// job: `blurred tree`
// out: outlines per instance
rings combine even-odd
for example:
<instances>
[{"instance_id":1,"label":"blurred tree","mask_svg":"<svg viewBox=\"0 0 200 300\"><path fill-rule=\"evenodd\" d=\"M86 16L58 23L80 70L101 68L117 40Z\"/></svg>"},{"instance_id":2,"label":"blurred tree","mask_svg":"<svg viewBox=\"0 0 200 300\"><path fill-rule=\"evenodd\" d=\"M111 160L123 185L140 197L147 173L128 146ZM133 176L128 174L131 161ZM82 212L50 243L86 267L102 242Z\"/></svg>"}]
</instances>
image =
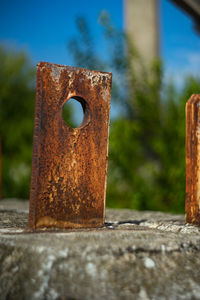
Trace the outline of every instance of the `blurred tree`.
<instances>
[{"instance_id":1,"label":"blurred tree","mask_svg":"<svg viewBox=\"0 0 200 300\"><path fill-rule=\"evenodd\" d=\"M29 196L32 153L33 130L35 97L35 83L36 73L27 55L23 52L12 51L0 45L0 121L0 136L2 143L2 190L0 194L5 198L10 197L25 198L26 200ZM63 109L63 117L66 122L73 127L74 123L73 107L65 105Z\"/></svg>"},{"instance_id":2,"label":"blurred tree","mask_svg":"<svg viewBox=\"0 0 200 300\"><path fill-rule=\"evenodd\" d=\"M29 195L30 175L33 131L34 109L34 100L35 92L34 85L35 71L25 53L8 50L7 48L0 46L0 118L0 133L2 141L2 197L14 197L27 198Z\"/></svg>"},{"instance_id":3,"label":"blurred tree","mask_svg":"<svg viewBox=\"0 0 200 300\"><path fill-rule=\"evenodd\" d=\"M173 83L163 84L162 64L158 61L153 62L150 70L145 69L139 55L124 34L115 29L110 21L108 16L105 12L101 14L100 21L103 26L109 54L106 62L102 61L95 49L86 21L82 18L77 18L78 37L72 40L68 45L75 62L80 67L85 67L113 72L113 87L112 100L118 112L117 117L111 120L109 158L107 198L107 205L111 207L122 207L139 209L158 210L178 212L184 212L185 188L185 104L192 93L200 93L200 80L189 77L185 79L182 89L177 90Z\"/></svg>"}]
</instances>

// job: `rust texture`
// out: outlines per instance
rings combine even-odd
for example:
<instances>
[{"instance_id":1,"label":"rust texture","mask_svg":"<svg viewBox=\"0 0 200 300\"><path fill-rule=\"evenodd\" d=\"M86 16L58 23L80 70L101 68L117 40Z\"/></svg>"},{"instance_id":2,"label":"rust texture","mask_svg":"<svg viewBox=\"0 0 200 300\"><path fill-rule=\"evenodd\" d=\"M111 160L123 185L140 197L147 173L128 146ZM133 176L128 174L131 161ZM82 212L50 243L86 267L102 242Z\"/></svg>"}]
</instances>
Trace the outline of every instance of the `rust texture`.
<instances>
[{"instance_id":1,"label":"rust texture","mask_svg":"<svg viewBox=\"0 0 200 300\"><path fill-rule=\"evenodd\" d=\"M196 95L192 95L188 101L186 105L186 201L185 205L186 213L186 222L200 226L200 94Z\"/></svg>"},{"instance_id":2,"label":"rust texture","mask_svg":"<svg viewBox=\"0 0 200 300\"><path fill-rule=\"evenodd\" d=\"M32 169L30 198L29 219L29 226L31 229L55 227L56 228L76 228L99 227L104 225L105 202L107 171L108 145L109 118L111 90L111 73L106 73L84 69L64 66L41 62L37 65L37 77L36 100ZM62 110L63 106L69 98L74 98L81 103L84 113L83 123L77 128L72 128L67 125L62 117Z\"/></svg>"}]
</instances>

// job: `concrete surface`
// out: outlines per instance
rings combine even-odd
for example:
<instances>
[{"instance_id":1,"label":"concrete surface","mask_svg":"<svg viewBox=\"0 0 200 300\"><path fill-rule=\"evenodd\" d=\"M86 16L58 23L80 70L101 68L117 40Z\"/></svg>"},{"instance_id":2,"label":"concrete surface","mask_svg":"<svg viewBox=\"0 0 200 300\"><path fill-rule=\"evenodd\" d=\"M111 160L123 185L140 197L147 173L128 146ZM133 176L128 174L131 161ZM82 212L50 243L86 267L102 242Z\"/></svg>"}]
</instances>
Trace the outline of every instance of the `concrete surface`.
<instances>
[{"instance_id":1,"label":"concrete surface","mask_svg":"<svg viewBox=\"0 0 200 300\"><path fill-rule=\"evenodd\" d=\"M107 210L106 223L104 228L93 230L82 230L32 233L27 231L28 203L19 201L1 200L0 206L0 299L88 299L137 299L141 300L156 299L200 299L200 228L189 225L184 225L184 215L175 215L156 212L141 212L129 210Z\"/></svg>"}]
</instances>

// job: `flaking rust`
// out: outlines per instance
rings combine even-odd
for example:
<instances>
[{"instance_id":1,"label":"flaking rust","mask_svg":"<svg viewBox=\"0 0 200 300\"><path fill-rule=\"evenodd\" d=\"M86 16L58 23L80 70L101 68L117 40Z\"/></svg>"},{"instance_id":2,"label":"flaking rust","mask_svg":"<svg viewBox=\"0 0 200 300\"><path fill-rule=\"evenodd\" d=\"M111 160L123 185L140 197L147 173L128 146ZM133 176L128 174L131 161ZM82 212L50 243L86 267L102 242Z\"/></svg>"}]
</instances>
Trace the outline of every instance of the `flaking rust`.
<instances>
[{"instance_id":1,"label":"flaking rust","mask_svg":"<svg viewBox=\"0 0 200 300\"><path fill-rule=\"evenodd\" d=\"M107 172L108 144L109 116L110 111L111 83L112 77L111 73L106 73L84 69L64 66L41 62L37 66L36 107L35 114L34 136L32 166L29 218L29 227L32 229L43 229L51 227L60 228L77 228L100 227L104 225L105 202ZM67 125L62 117L62 110L63 106L70 98L74 98L82 104L84 115L83 121L78 128L72 128Z\"/></svg>"},{"instance_id":2,"label":"flaking rust","mask_svg":"<svg viewBox=\"0 0 200 300\"><path fill-rule=\"evenodd\" d=\"M200 95L199 94L195 95L192 95L188 101L186 105L186 202L185 206L186 212L186 222L200 226Z\"/></svg>"}]
</instances>

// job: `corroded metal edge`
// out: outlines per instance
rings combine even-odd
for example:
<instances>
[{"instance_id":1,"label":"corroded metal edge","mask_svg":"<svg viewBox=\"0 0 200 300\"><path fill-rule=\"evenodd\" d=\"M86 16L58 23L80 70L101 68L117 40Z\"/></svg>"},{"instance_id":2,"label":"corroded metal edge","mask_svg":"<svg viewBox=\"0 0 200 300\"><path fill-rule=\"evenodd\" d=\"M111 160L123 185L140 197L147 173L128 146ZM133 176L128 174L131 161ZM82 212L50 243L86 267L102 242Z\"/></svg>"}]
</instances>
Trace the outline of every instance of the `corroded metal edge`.
<instances>
[{"instance_id":1,"label":"corroded metal edge","mask_svg":"<svg viewBox=\"0 0 200 300\"><path fill-rule=\"evenodd\" d=\"M39 138L40 128L40 118L41 104L39 95L40 93L41 85L40 87L41 78L39 68L40 68L40 64L38 64L37 67L37 71L36 90L35 107L34 126L33 143L32 160L31 181L30 190L29 211L29 227L34 229L35 227L35 208L36 210L34 198L35 200L37 196L37 181L38 177L37 174L38 164L39 166L38 159Z\"/></svg>"},{"instance_id":2,"label":"corroded metal edge","mask_svg":"<svg viewBox=\"0 0 200 300\"><path fill-rule=\"evenodd\" d=\"M191 224L200 225L200 95L196 94L191 96L191 97L186 104L186 199L185 204L186 218L186 222Z\"/></svg>"}]
</instances>

